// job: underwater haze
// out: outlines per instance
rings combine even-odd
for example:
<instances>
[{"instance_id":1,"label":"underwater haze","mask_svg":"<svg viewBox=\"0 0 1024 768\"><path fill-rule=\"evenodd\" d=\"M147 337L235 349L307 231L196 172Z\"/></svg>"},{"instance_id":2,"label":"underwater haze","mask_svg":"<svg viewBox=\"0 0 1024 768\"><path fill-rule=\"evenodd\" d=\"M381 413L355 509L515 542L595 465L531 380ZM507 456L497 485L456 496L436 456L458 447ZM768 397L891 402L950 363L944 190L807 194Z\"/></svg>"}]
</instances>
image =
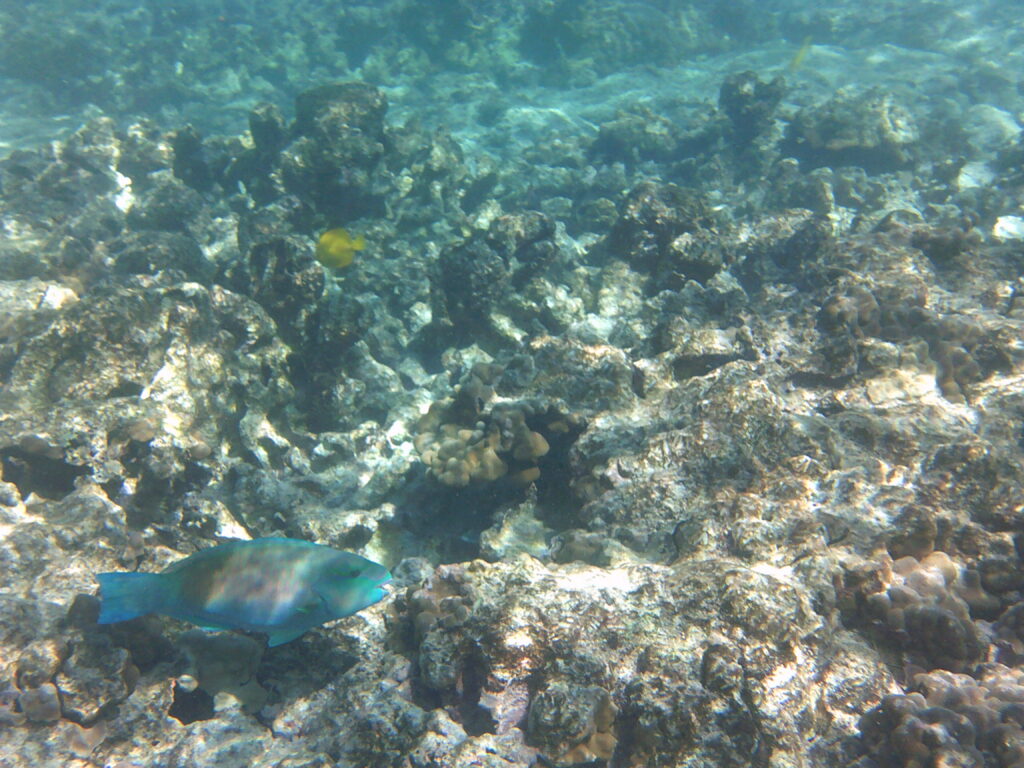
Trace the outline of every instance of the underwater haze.
<instances>
[{"instance_id":1,"label":"underwater haze","mask_svg":"<svg viewBox=\"0 0 1024 768\"><path fill-rule=\"evenodd\" d=\"M0 766L15 768L448 768L1016 768L1024 764L1024 8L1022 0L832 0L450 0L325 3L308 0L0 0Z\"/></svg>"}]
</instances>

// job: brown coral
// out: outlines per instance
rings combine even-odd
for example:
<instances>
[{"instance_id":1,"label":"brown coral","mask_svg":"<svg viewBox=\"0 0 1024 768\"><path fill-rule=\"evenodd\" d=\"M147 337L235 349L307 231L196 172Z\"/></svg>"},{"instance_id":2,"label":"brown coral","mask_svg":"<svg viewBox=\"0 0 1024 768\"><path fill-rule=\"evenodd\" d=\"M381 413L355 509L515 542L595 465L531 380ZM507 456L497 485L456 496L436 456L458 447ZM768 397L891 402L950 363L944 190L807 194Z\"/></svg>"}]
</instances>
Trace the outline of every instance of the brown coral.
<instances>
[{"instance_id":1,"label":"brown coral","mask_svg":"<svg viewBox=\"0 0 1024 768\"><path fill-rule=\"evenodd\" d=\"M918 354L912 348L914 342L927 344L927 354L935 368L936 382L946 399L959 403L965 402L965 391L969 385L983 380L995 371L1009 368L1009 357L995 338L977 319L941 313L927 307L928 296L923 286L911 282L907 284L869 286L860 284L847 286L826 299L818 316L819 329L828 336L822 352L836 372L868 371L875 367L869 346L862 340L872 338L909 345L906 352L912 357Z\"/></svg>"},{"instance_id":2,"label":"brown coral","mask_svg":"<svg viewBox=\"0 0 1024 768\"><path fill-rule=\"evenodd\" d=\"M847 586L853 586L861 616L882 627L899 642L911 659L929 668L938 667L960 672L983 658L987 649L987 641L972 619L972 610L988 611L999 602L982 589L977 572L960 566L945 553L936 551L920 560L907 556L894 561L885 556L881 563L847 571Z\"/></svg>"},{"instance_id":3,"label":"brown coral","mask_svg":"<svg viewBox=\"0 0 1024 768\"><path fill-rule=\"evenodd\" d=\"M976 677L943 671L918 674L914 677L909 695L888 695L880 705L861 718L860 726L866 750L878 766L904 768L922 766L995 766L1011 768L1024 764L1024 708L1024 672L997 664L984 664Z\"/></svg>"},{"instance_id":4,"label":"brown coral","mask_svg":"<svg viewBox=\"0 0 1024 768\"><path fill-rule=\"evenodd\" d=\"M534 415L534 409L527 403L496 403L490 410L486 407L494 395L493 382L501 373L500 367L478 363L457 388L453 397L435 402L420 420L414 444L422 460L437 479L445 485L461 487L473 483L494 481L508 474L518 483L527 484L536 480L540 472L536 462L550 451L548 441L541 433L530 428L526 420Z\"/></svg>"}]
</instances>

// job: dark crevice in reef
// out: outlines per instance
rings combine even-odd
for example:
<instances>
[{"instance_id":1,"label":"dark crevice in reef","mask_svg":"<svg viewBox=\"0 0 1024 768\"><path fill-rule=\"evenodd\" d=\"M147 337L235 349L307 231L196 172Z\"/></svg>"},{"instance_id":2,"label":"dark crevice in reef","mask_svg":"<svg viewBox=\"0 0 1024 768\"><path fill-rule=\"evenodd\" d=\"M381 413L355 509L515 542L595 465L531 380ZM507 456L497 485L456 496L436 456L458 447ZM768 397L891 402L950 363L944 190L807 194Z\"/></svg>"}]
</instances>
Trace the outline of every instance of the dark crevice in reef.
<instances>
[{"instance_id":1,"label":"dark crevice in reef","mask_svg":"<svg viewBox=\"0 0 1024 768\"><path fill-rule=\"evenodd\" d=\"M570 450L587 427L583 419L558 421L564 425L564 431L556 431L550 428L551 419L531 417L526 420L528 428L539 431L543 428L549 447L548 453L536 460L540 473L535 482L537 493L537 507L554 527L561 527L568 521L577 519L580 507L580 500L573 492L570 484L573 474L570 464Z\"/></svg>"},{"instance_id":2,"label":"dark crevice in reef","mask_svg":"<svg viewBox=\"0 0 1024 768\"><path fill-rule=\"evenodd\" d=\"M189 691L185 690L177 681L174 686L174 700L168 711L168 715L176 719L184 725L203 720L211 720L214 716L214 701L212 696L200 688Z\"/></svg>"},{"instance_id":3,"label":"dark crevice in reef","mask_svg":"<svg viewBox=\"0 0 1024 768\"><path fill-rule=\"evenodd\" d=\"M673 362L673 374L678 381L706 375L728 363L742 359L751 360L756 359L753 355L723 354L683 355Z\"/></svg>"},{"instance_id":4,"label":"dark crevice in reef","mask_svg":"<svg viewBox=\"0 0 1024 768\"><path fill-rule=\"evenodd\" d=\"M509 480L503 479L487 485L472 485L461 488L449 488L425 476L410 483L408 496L419 499L417 514L403 518L403 527L413 535L436 540L441 562L446 563L460 562L478 557L480 553L479 539L482 532L492 524L496 511L510 504L511 492Z\"/></svg>"},{"instance_id":5,"label":"dark crevice in reef","mask_svg":"<svg viewBox=\"0 0 1024 768\"><path fill-rule=\"evenodd\" d=\"M108 398L124 397L131 398L136 398L140 396L144 390L143 386L137 382L122 380L112 389L107 394Z\"/></svg>"},{"instance_id":6,"label":"dark crevice in reef","mask_svg":"<svg viewBox=\"0 0 1024 768\"><path fill-rule=\"evenodd\" d=\"M212 476L208 468L197 462L191 462L184 465L179 475L172 478L161 477L149 470L142 472L139 476L135 492L129 499L124 499L117 501L124 506L129 527L136 530L142 530L148 525L165 518L172 510L181 505L188 494L202 489L210 480Z\"/></svg>"},{"instance_id":7,"label":"dark crevice in reef","mask_svg":"<svg viewBox=\"0 0 1024 768\"><path fill-rule=\"evenodd\" d=\"M76 478L90 474L89 469L68 464L62 460L25 451L18 448L0 449L0 463L2 463L4 481L14 483L23 499L32 494L51 500L62 499L74 490Z\"/></svg>"},{"instance_id":8,"label":"dark crevice in reef","mask_svg":"<svg viewBox=\"0 0 1024 768\"><path fill-rule=\"evenodd\" d=\"M478 653L471 653L462 670L463 692L458 704L461 722L467 733L472 736L476 736L486 733L495 733L496 725L490 713L481 705L480 700L488 674L487 662Z\"/></svg>"},{"instance_id":9,"label":"dark crevice in reef","mask_svg":"<svg viewBox=\"0 0 1024 768\"><path fill-rule=\"evenodd\" d=\"M817 387L834 389L838 389L846 386L853 379L853 375L848 375L830 376L822 373L811 371L798 371L788 377L788 381L798 388L813 388Z\"/></svg>"}]
</instances>

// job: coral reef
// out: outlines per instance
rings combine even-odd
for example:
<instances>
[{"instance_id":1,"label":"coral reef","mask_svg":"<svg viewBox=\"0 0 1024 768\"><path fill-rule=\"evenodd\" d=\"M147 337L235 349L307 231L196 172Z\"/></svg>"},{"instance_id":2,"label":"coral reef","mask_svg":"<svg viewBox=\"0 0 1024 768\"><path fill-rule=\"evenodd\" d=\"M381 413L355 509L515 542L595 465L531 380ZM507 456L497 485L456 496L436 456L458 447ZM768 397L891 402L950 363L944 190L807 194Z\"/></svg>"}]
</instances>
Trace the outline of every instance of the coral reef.
<instances>
[{"instance_id":1,"label":"coral reef","mask_svg":"<svg viewBox=\"0 0 1024 768\"><path fill-rule=\"evenodd\" d=\"M452 397L433 403L418 423L414 443L421 459L440 482L452 486L464 486L472 482L491 482L510 474L513 482L528 485L541 475L537 464L550 450L549 442L542 432L533 430L529 425L536 424L550 435L581 431L577 419L563 414L555 407L541 408L526 402L490 402L494 396L493 384L505 373L500 366L478 362L457 387Z\"/></svg>"},{"instance_id":2,"label":"coral reef","mask_svg":"<svg viewBox=\"0 0 1024 768\"><path fill-rule=\"evenodd\" d=\"M922 363L931 362L935 370L936 383L945 397L954 402L963 403L970 386L999 370L1009 370L1013 350L1007 344L1008 338L995 323L984 324L975 318L941 314L927 308L927 292L923 285L880 285L873 291L864 285L850 285L845 292L835 294L826 301L819 316L820 327L828 334L826 354L838 374L841 366L850 371L871 370L875 364L870 361L869 345L862 358L856 339L868 336L903 344L900 354L915 357Z\"/></svg>"},{"instance_id":3,"label":"coral reef","mask_svg":"<svg viewBox=\"0 0 1024 768\"><path fill-rule=\"evenodd\" d=\"M796 590L768 575L754 573L739 564L698 562L685 566L627 566L609 569L577 565L545 567L530 558L511 563L440 567L421 588L412 589L398 607L408 622L407 637L417 645L424 694L461 708L463 720L499 734L518 730L546 761L562 766L617 759L627 764L671 765L682 759L713 761L744 760L759 740L771 740L777 755L794 755L803 734L829 727L815 712L802 680L835 673L811 661L814 629L820 619ZM713 606L727 596L731 610L720 615ZM719 736L695 744L694 735L712 730ZM784 674L776 666L780 654L790 659ZM855 660L843 654L833 669L843 668ZM712 660L732 655L731 667ZM512 592L503 587L511 578L519 586ZM708 569L725 567L715 578ZM770 674L786 683L768 683Z\"/></svg>"},{"instance_id":4,"label":"coral reef","mask_svg":"<svg viewBox=\"0 0 1024 768\"><path fill-rule=\"evenodd\" d=\"M106 0L87 12L64 3L0 5L0 148L0 711L0 765L219 766L858 766L1020 765L1024 650L1024 466L1021 437L1024 313L1019 210L1024 189L1013 11L981 0L971 26L952 5L835 3L829 10L709 3L548 0L354 3L324 15L322 3L127 3ZM156 616L99 626L95 573L155 570L225 540L272 535L317 541L385 563L395 578L384 601L273 649L253 635L207 632ZM17 110L68 110L67 131L18 135ZM322 234L343 231L342 254L317 258ZM862 85L840 75L855 56Z\"/></svg>"},{"instance_id":5,"label":"coral reef","mask_svg":"<svg viewBox=\"0 0 1024 768\"><path fill-rule=\"evenodd\" d=\"M898 766L940 764L1015 766L1024 756L1021 745L1022 733L1019 715L1022 680L1020 671L997 664L984 665L978 678L943 671L915 675L909 694L887 696L879 706L864 716L861 726L872 759L857 761L858 766Z\"/></svg>"},{"instance_id":6,"label":"coral reef","mask_svg":"<svg viewBox=\"0 0 1024 768\"><path fill-rule=\"evenodd\" d=\"M972 621L972 616L986 616L999 609L999 601L981 587L977 570L961 568L944 552L935 551L918 560L908 555L896 561L886 560L878 566L855 568L846 579L845 590L854 593L864 620L878 623L903 645L910 660L925 668L940 668L958 672L964 671L985 657L988 644L982 632Z\"/></svg>"},{"instance_id":7,"label":"coral reef","mask_svg":"<svg viewBox=\"0 0 1024 768\"><path fill-rule=\"evenodd\" d=\"M706 204L697 193L671 184L663 185L648 182L632 190L625 200L619 217L609 233L608 250L639 268L649 270L654 269L663 261L669 259L687 263L699 269L701 257L693 254L687 259L687 251L692 249L699 253L701 247L692 245L687 235L698 237L701 232L710 228L712 223ZM704 279L713 274L714 266L712 262L709 272L702 275Z\"/></svg>"},{"instance_id":8,"label":"coral reef","mask_svg":"<svg viewBox=\"0 0 1024 768\"><path fill-rule=\"evenodd\" d=\"M784 93L784 84L782 78L778 77L767 83L760 80L754 72L747 71L729 77L723 82L719 95L719 107L728 117L733 127L734 134L738 143L743 144L748 143L771 128L773 115L779 105Z\"/></svg>"}]
</instances>

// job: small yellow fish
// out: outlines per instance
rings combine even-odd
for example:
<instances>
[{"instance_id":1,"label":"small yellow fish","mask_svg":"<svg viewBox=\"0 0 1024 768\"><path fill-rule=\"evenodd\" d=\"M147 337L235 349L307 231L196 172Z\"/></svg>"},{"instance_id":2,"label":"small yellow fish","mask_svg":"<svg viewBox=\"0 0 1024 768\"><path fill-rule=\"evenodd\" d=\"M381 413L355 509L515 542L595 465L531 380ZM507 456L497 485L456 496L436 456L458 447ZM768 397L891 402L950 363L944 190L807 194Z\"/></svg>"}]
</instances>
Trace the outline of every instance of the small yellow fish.
<instances>
[{"instance_id":1,"label":"small yellow fish","mask_svg":"<svg viewBox=\"0 0 1024 768\"><path fill-rule=\"evenodd\" d=\"M353 237L345 228L335 228L325 232L320 236L315 253L316 259L325 266L333 268L343 268L348 266L353 262L355 252L365 249L365 239L361 234Z\"/></svg>"},{"instance_id":2,"label":"small yellow fish","mask_svg":"<svg viewBox=\"0 0 1024 768\"><path fill-rule=\"evenodd\" d=\"M807 35L804 39L800 47L788 65L788 72L793 73L798 71L802 65L812 46L812 37Z\"/></svg>"}]
</instances>

